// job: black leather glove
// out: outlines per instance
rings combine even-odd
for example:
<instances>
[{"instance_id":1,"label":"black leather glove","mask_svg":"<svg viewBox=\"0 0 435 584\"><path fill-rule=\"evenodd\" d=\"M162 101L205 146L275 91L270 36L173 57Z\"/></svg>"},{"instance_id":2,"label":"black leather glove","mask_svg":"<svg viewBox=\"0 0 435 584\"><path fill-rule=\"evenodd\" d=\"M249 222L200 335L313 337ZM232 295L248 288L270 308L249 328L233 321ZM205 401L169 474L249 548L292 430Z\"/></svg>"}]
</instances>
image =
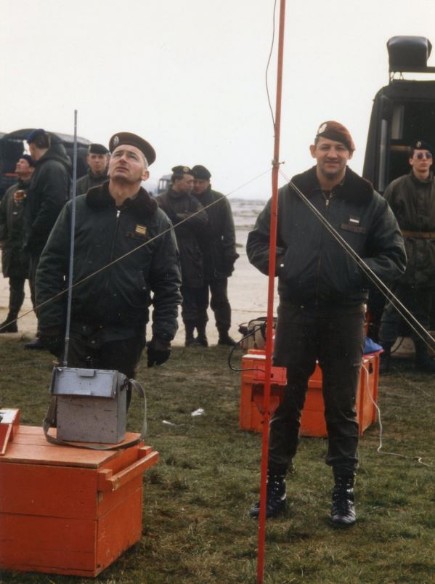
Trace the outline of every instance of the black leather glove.
<instances>
[{"instance_id":1,"label":"black leather glove","mask_svg":"<svg viewBox=\"0 0 435 584\"><path fill-rule=\"evenodd\" d=\"M232 274L234 270L234 265L236 260L240 257L239 254L235 254L235 256L229 257L224 258L224 272L226 276L226 277L230 277Z\"/></svg>"},{"instance_id":2,"label":"black leather glove","mask_svg":"<svg viewBox=\"0 0 435 584\"><path fill-rule=\"evenodd\" d=\"M170 347L170 342L162 341L153 337L153 338L147 345L147 366L151 367L155 365L160 365L168 360L171 352Z\"/></svg>"},{"instance_id":3,"label":"black leather glove","mask_svg":"<svg viewBox=\"0 0 435 584\"><path fill-rule=\"evenodd\" d=\"M226 277L230 277L232 274L234 270L234 262L230 261L229 261L224 264L224 273Z\"/></svg>"}]
</instances>

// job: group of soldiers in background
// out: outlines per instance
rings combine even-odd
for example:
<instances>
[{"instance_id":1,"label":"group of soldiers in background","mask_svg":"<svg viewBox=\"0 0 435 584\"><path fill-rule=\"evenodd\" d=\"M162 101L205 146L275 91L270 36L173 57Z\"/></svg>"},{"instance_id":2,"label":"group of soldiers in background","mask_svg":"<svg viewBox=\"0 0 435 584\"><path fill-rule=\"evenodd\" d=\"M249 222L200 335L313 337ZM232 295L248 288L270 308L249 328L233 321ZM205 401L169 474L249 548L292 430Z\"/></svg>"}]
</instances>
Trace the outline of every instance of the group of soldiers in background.
<instances>
[{"instance_id":1,"label":"group of soldiers in background","mask_svg":"<svg viewBox=\"0 0 435 584\"><path fill-rule=\"evenodd\" d=\"M230 205L225 195L211 189L211 174L207 168L201 165L197 165L192 168L185 166L177 166L172 169L171 185L168 191L157 197L157 203L166 213L175 227L180 256L182 279L182 317L185 328L185 346L196 345L207 347L206 327L208 319L207 309L210 304L215 316L216 324L219 335L218 344L232 346L236 344L229 334L231 323L231 309L227 293L228 279L231 275L237 258L234 223Z\"/></svg>"},{"instance_id":2,"label":"group of soldiers in background","mask_svg":"<svg viewBox=\"0 0 435 584\"><path fill-rule=\"evenodd\" d=\"M158 205L167 213L175 228L182 271L182 318L185 328L185 344L208 347L206 331L208 305L213 310L219 335L218 344L232 346L236 344L229 334L231 323L231 308L228 298L228 277L232 274L237 257L234 223L230 204L224 195L211 189L211 172L201 164L191 168L184 166L174 166L170 187L167 192L157 197ZM52 144L48 132L39 129L32 132L27 139L30 155L22 155L16 165L17 183L8 189L0 204L0 242L2 246L2 274L9 279L10 297L8 314L0 326L0 333L18 332L17 319L24 300L25 280L29 279L32 302L35 307L35 275L40 256L60 212L70 196L72 170L70 161L62 145ZM87 156L88 172L76 182L76 194L80 195L108 181L109 150L103 144L90 144ZM28 349L45 349L38 331L35 339L24 346Z\"/></svg>"}]
</instances>

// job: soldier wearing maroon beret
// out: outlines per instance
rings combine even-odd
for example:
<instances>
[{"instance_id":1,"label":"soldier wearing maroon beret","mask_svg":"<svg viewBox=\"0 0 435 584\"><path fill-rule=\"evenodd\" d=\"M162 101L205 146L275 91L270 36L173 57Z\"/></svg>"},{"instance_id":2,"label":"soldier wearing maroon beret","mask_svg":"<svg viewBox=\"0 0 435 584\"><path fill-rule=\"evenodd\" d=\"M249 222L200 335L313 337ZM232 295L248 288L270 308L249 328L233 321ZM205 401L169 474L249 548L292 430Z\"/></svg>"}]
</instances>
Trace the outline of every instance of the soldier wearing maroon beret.
<instances>
[{"instance_id":1,"label":"soldier wearing maroon beret","mask_svg":"<svg viewBox=\"0 0 435 584\"><path fill-rule=\"evenodd\" d=\"M266 516L273 517L283 512L286 504L285 475L292 466L297 451L300 422L309 380L318 362L322 370L326 425L328 432L327 464L332 467L334 480L330 518L334 525L349 526L356 522L353 485L358 462L358 426L355 404L363 351L365 306L368 298L369 279L325 225L332 227L382 281L388 283L398 278L405 268L406 259L403 241L396 219L384 198L374 191L370 183L357 175L348 166L355 148L351 134L345 126L335 121L326 121L319 126L310 153L316 163L314 167L293 177L292 181L279 190L276 259L279 301L274 347L274 365L287 368L287 381L282 400L271 419L270 430ZM247 251L249 261L264 274L269 274L271 201L268 202L248 236ZM258 502L251 510L251 516L258 517L260 508ZM311 205L325 218L325 224L314 214Z\"/></svg>"}]
</instances>

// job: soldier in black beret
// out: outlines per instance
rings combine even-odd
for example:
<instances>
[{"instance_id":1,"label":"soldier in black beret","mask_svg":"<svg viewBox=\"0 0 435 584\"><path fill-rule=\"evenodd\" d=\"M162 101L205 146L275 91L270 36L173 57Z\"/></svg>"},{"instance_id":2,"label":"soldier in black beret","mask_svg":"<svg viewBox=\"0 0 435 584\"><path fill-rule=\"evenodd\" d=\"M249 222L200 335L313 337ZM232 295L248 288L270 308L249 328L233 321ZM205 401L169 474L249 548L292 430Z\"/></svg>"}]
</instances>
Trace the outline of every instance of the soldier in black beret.
<instances>
[{"instance_id":1,"label":"soldier in black beret","mask_svg":"<svg viewBox=\"0 0 435 584\"><path fill-rule=\"evenodd\" d=\"M396 285L395 294L426 330L430 330L430 324L435 284L435 180L432 169L434 151L432 145L424 139L418 138L411 143L409 162L411 169L410 173L393 180L385 190L384 195L396 216L404 238L408 260L407 269ZM388 302L382 315L379 337L384 350L381 356L381 373L387 372L391 365L391 349L399 333L401 319L394 307ZM415 366L418 370L429 373L435 373L435 361L431 356L426 341L414 332L412 336L415 347Z\"/></svg>"},{"instance_id":2,"label":"soldier in black beret","mask_svg":"<svg viewBox=\"0 0 435 584\"><path fill-rule=\"evenodd\" d=\"M178 251L175 236L167 216L158 206L155 199L141 186L149 177L148 165L155 160L155 152L150 144L135 134L123 132L114 135L110 141L111 154L108 171L109 180L67 203L53 229L38 266L37 281L37 301L41 335L45 343L56 356L62 357L65 329L66 297L63 293L69 272L72 204L76 209L76 229L70 339L69 343L68 364L73 367L88 367L118 370L132 379L143 350L147 345L147 363L149 367L162 364L169 358L171 342L177 330L178 306L181 300L180 289L181 281ZM147 323L152 319L151 338L146 344Z\"/></svg>"},{"instance_id":3,"label":"soldier in black beret","mask_svg":"<svg viewBox=\"0 0 435 584\"><path fill-rule=\"evenodd\" d=\"M236 251L235 231L232 211L229 201L222 193L212 190L210 181L211 177L210 171L204 165L195 165L192 169L194 180L193 194L204 207L208 216L209 223L208 236L204 242L203 250L204 256L204 285L201 297L202 301L196 326L199 332L199 338L206 338L206 326L208 319L207 311L209 303L214 313L216 325L219 334L218 345L234 346L236 343L229 333L231 325L231 308L228 296L228 280L234 269L234 263L239 256Z\"/></svg>"},{"instance_id":4,"label":"soldier in black beret","mask_svg":"<svg viewBox=\"0 0 435 584\"><path fill-rule=\"evenodd\" d=\"M100 185L108 180L107 172L110 152L103 144L93 143L88 146L87 163L89 167L86 175L82 177L77 181L76 190L77 195L85 194L90 188Z\"/></svg>"},{"instance_id":5,"label":"soldier in black beret","mask_svg":"<svg viewBox=\"0 0 435 584\"><path fill-rule=\"evenodd\" d=\"M182 273L182 283L181 292L183 297L181 314L185 328L185 346L195 345L207 346L207 340L205 336L205 329L198 328L198 334L195 338L195 332L202 309L203 302L202 298L204 283L204 241L209 237L207 214L196 198L191 194L194 181L192 171L188 166L182 165L172 167L171 185L167 192L160 195L155 199L171 220L174 226L179 249Z\"/></svg>"},{"instance_id":6,"label":"soldier in black beret","mask_svg":"<svg viewBox=\"0 0 435 584\"><path fill-rule=\"evenodd\" d=\"M9 309L7 317L0 325L0 333L18 332L17 318L25 297L25 283L29 273L29 261L28 254L23 251L24 235L24 218L23 214L26 196L36 166L30 155L22 154L16 164L15 172L19 180L7 190L0 203L0 243L2 251L2 268L3 276L9 279Z\"/></svg>"}]
</instances>

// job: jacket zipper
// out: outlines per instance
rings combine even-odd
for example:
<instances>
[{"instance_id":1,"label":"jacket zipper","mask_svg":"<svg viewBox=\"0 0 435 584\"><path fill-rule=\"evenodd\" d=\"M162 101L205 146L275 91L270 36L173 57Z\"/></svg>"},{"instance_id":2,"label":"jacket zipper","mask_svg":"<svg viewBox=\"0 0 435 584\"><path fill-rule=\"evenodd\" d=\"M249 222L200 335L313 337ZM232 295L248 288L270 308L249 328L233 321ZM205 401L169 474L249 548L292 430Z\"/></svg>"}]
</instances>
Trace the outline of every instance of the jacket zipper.
<instances>
[{"instance_id":1,"label":"jacket zipper","mask_svg":"<svg viewBox=\"0 0 435 584\"><path fill-rule=\"evenodd\" d=\"M121 210L117 208L116 213L116 217L114 235L111 244L111 248L109 258L109 263L112 263L114 258L114 249L117 238L119 227L119 220L121 212ZM110 269L109 269L106 280L106 292L109 293L110 285Z\"/></svg>"},{"instance_id":2,"label":"jacket zipper","mask_svg":"<svg viewBox=\"0 0 435 584\"><path fill-rule=\"evenodd\" d=\"M318 305L319 303L319 293L320 279L320 275L322 260L321 251L323 247L322 243L324 235L324 229L321 232L321 238L319 252L319 256L317 264L317 281L316 300L315 304ZM334 195L332 190L328 198L322 190L322 194L324 198L326 211L324 216L326 220L328 214L329 204Z\"/></svg>"}]
</instances>

